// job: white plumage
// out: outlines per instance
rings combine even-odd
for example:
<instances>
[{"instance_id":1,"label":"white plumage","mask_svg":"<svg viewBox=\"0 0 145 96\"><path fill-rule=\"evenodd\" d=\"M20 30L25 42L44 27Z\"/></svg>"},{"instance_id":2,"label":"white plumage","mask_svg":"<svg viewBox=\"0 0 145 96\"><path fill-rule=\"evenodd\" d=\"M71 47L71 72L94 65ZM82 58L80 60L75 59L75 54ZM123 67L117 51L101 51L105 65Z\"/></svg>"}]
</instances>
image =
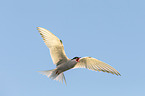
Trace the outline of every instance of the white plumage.
<instances>
[{"instance_id":1,"label":"white plumage","mask_svg":"<svg viewBox=\"0 0 145 96\"><path fill-rule=\"evenodd\" d=\"M54 64L56 64L56 68L52 70L42 71L38 71L52 79L60 81L63 83L63 80L66 84L66 82L63 72L73 68L85 68L96 71L100 71L109 73L116 74L117 76L121 74L115 69L109 65L103 62L91 57L82 57L84 58L76 57L72 58L74 59L69 59L66 55L64 49L62 41L49 31L41 27L37 27L45 43L49 49L50 50L50 54Z\"/></svg>"},{"instance_id":2,"label":"white plumage","mask_svg":"<svg viewBox=\"0 0 145 96\"><path fill-rule=\"evenodd\" d=\"M60 60L64 60L62 61L66 62L68 58L67 57L64 51L64 48L61 40L59 39L53 34L49 31L43 28L39 27L38 28L38 29L45 43L49 49L50 50L50 54L54 64L57 64Z\"/></svg>"},{"instance_id":3,"label":"white plumage","mask_svg":"<svg viewBox=\"0 0 145 96\"><path fill-rule=\"evenodd\" d=\"M114 74L119 75L121 74L115 69L109 65L101 61L91 57L84 57L82 58L81 58L74 68L86 68L92 70L101 72L99 71L101 71Z\"/></svg>"}]
</instances>

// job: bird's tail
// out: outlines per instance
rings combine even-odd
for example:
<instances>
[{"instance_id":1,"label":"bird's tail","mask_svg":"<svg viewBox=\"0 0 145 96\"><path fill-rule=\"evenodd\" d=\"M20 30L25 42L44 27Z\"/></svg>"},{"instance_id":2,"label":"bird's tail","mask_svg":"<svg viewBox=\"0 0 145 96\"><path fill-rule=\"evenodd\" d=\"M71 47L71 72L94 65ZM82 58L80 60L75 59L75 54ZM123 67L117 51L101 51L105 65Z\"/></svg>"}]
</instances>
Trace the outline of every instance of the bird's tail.
<instances>
[{"instance_id":1,"label":"bird's tail","mask_svg":"<svg viewBox=\"0 0 145 96\"><path fill-rule=\"evenodd\" d=\"M51 79L54 79L55 80L63 83L64 80L65 84L66 84L65 76L64 76L63 72L59 74L57 74L57 69L53 69L53 70L39 71L37 72L39 72L44 75L45 75Z\"/></svg>"}]
</instances>

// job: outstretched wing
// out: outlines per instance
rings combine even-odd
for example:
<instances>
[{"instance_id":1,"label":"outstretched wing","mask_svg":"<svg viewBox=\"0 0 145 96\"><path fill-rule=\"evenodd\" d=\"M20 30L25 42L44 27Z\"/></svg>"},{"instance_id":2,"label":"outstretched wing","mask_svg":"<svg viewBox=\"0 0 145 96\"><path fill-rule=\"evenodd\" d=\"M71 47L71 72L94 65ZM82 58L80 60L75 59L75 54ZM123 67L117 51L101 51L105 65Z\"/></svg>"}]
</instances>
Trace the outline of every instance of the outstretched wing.
<instances>
[{"instance_id":1,"label":"outstretched wing","mask_svg":"<svg viewBox=\"0 0 145 96\"><path fill-rule=\"evenodd\" d=\"M45 43L49 49L50 50L50 54L54 64L58 65L63 62L66 62L68 58L67 57L65 53L62 41L49 31L41 27L37 27Z\"/></svg>"},{"instance_id":2,"label":"outstretched wing","mask_svg":"<svg viewBox=\"0 0 145 96\"><path fill-rule=\"evenodd\" d=\"M77 64L76 64L74 68L85 68L96 71L101 71L109 73L116 74L117 76L120 75L121 76L119 72L115 69L109 65L103 62L91 57L85 57L81 58Z\"/></svg>"}]
</instances>

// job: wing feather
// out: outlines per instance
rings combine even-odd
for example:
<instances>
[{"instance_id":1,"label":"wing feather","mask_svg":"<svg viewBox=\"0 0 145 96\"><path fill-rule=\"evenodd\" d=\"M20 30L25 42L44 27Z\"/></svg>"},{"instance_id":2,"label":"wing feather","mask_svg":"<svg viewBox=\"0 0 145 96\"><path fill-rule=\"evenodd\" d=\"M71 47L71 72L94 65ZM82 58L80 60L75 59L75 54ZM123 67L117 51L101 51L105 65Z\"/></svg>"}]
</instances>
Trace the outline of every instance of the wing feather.
<instances>
[{"instance_id":1,"label":"wing feather","mask_svg":"<svg viewBox=\"0 0 145 96\"><path fill-rule=\"evenodd\" d=\"M63 62L66 62L68 59L65 53L62 41L49 31L41 27L37 27L37 28L40 33L40 34L42 37L45 43L49 49L50 50L50 54L54 64L58 65Z\"/></svg>"},{"instance_id":2,"label":"wing feather","mask_svg":"<svg viewBox=\"0 0 145 96\"><path fill-rule=\"evenodd\" d=\"M91 57L84 57L82 58L81 58L77 64L76 64L74 68L86 68L90 70L99 71L100 73L100 71L109 73L114 74L118 75L117 76L121 74L115 69L109 65L103 62Z\"/></svg>"}]
</instances>

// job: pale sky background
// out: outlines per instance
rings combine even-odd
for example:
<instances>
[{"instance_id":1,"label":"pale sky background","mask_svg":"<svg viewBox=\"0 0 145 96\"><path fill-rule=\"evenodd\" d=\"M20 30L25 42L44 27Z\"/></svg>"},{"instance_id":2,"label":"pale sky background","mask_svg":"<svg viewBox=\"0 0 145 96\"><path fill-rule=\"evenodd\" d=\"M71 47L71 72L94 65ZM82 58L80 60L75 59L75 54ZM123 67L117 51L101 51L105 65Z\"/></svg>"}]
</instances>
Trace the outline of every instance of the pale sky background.
<instances>
[{"instance_id":1,"label":"pale sky background","mask_svg":"<svg viewBox=\"0 0 145 96\"><path fill-rule=\"evenodd\" d=\"M145 96L145 0L1 0L0 7L0 45L0 96ZM48 49L44 43L40 35L35 28L40 26L45 28L49 30L61 39L63 42L66 53L69 58L73 58L75 56L91 56L105 62L109 64L119 71L122 76L118 76L101 72L97 72L84 69L73 69L65 72L65 76L67 81L67 86L58 82L51 80L45 76L42 75L35 71L38 71L54 69L55 67L52 62Z\"/></svg>"}]
</instances>

